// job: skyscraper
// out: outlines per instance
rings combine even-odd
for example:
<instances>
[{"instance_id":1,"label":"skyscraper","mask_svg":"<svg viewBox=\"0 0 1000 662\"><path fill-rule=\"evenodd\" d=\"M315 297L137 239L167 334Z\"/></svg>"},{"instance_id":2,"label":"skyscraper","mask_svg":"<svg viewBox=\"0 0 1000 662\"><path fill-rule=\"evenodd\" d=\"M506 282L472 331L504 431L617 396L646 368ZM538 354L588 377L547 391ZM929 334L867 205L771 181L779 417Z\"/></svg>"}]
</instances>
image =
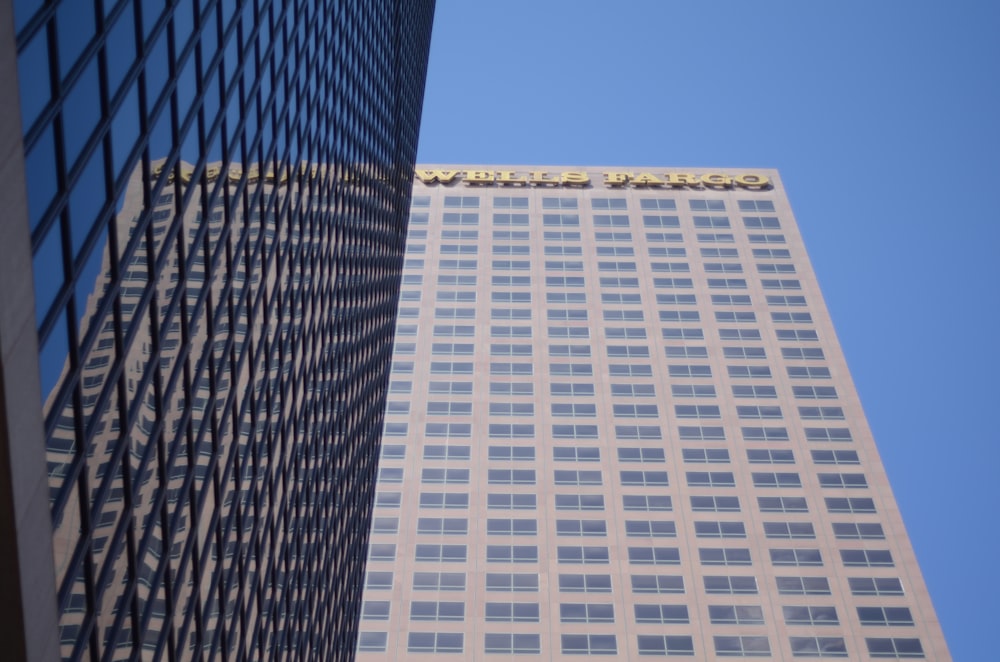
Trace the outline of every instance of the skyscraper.
<instances>
[{"instance_id":1,"label":"skyscraper","mask_svg":"<svg viewBox=\"0 0 1000 662\"><path fill-rule=\"evenodd\" d=\"M2 101L4 223L0 379L0 510L5 654L14 659L342 659L353 654L379 438L381 430L434 2L318 0L284 2L64 1L3 6L0 28L17 38L5 40L0 69L11 95Z\"/></svg>"},{"instance_id":2,"label":"skyscraper","mask_svg":"<svg viewBox=\"0 0 1000 662\"><path fill-rule=\"evenodd\" d=\"M767 170L489 166L417 166L359 644L359 660L422 660L441 653L460 653L463 660L515 654L556 660L599 654L627 660L658 656L948 660L949 654L778 173Z\"/></svg>"}]
</instances>

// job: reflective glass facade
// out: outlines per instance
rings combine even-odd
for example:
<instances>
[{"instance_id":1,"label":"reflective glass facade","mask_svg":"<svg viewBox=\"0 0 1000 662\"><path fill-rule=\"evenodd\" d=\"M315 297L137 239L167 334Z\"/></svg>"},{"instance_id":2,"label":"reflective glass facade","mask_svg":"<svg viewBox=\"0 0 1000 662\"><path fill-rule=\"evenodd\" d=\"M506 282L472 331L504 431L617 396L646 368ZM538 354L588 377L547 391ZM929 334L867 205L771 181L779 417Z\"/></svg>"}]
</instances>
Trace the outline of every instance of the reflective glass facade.
<instances>
[{"instance_id":1,"label":"reflective glass facade","mask_svg":"<svg viewBox=\"0 0 1000 662\"><path fill-rule=\"evenodd\" d=\"M778 172L628 168L449 165L417 167L358 648L358 660L509 659L569 660L592 654L620 660L684 657L691 659L951 659Z\"/></svg>"},{"instance_id":2,"label":"reflective glass facade","mask_svg":"<svg viewBox=\"0 0 1000 662\"><path fill-rule=\"evenodd\" d=\"M228 0L49 2L22 1L13 10L33 279L58 626L59 652L64 659L338 659L352 655L400 279L434 1Z\"/></svg>"}]
</instances>

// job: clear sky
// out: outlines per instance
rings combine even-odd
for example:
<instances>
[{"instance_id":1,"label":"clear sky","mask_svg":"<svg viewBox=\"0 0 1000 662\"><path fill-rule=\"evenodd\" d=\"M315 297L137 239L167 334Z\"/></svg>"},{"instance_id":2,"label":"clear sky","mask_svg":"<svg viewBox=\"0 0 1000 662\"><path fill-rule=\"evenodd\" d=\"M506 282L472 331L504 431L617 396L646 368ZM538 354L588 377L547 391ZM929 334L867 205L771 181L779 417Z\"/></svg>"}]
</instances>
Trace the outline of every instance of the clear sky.
<instances>
[{"instance_id":1,"label":"clear sky","mask_svg":"<svg viewBox=\"0 0 1000 662\"><path fill-rule=\"evenodd\" d=\"M422 163L758 167L779 168L955 660L997 660L996 632L1000 618L1000 399L997 331L1000 327L1000 2L898 0L701 2L570 0L438 0L419 154Z\"/></svg>"}]
</instances>

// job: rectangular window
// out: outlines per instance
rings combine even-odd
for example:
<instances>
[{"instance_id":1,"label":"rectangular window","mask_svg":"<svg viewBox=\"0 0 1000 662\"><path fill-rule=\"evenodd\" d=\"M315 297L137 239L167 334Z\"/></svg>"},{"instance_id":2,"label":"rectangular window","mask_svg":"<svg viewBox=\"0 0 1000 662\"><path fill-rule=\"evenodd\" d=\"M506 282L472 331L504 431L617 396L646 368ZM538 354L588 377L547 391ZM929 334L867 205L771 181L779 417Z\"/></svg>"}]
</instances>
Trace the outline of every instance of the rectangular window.
<instances>
[{"instance_id":1,"label":"rectangular window","mask_svg":"<svg viewBox=\"0 0 1000 662\"><path fill-rule=\"evenodd\" d=\"M421 492L419 499L419 507L429 509L467 509L469 505L469 495L466 493L449 493Z\"/></svg>"},{"instance_id":2,"label":"rectangular window","mask_svg":"<svg viewBox=\"0 0 1000 662\"><path fill-rule=\"evenodd\" d=\"M758 506L762 512L801 513L808 512L807 504L805 498L801 497L758 497Z\"/></svg>"},{"instance_id":3,"label":"rectangular window","mask_svg":"<svg viewBox=\"0 0 1000 662\"><path fill-rule=\"evenodd\" d=\"M558 562L562 564L609 564L609 552L607 547L601 546L557 546L557 553Z\"/></svg>"},{"instance_id":4,"label":"rectangular window","mask_svg":"<svg viewBox=\"0 0 1000 662\"><path fill-rule=\"evenodd\" d=\"M465 591L465 577L464 573L434 572L415 572L413 580L413 591ZM385 573L390 575L390 588L391 586L391 573Z\"/></svg>"},{"instance_id":5,"label":"rectangular window","mask_svg":"<svg viewBox=\"0 0 1000 662\"><path fill-rule=\"evenodd\" d=\"M767 538L782 539L815 539L815 533L812 524L807 522L764 522L764 529Z\"/></svg>"},{"instance_id":6,"label":"rectangular window","mask_svg":"<svg viewBox=\"0 0 1000 662\"><path fill-rule=\"evenodd\" d=\"M661 605L635 604L634 609L635 619L636 623L653 624L684 624L689 623L688 605Z\"/></svg>"},{"instance_id":7,"label":"rectangular window","mask_svg":"<svg viewBox=\"0 0 1000 662\"><path fill-rule=\"evenodd\" d=\"M706 576L703 578L705 591L707 594L746 595L754 595L758 593L756 578L752 576Z\"/></svg>"},{"instance_id":8,"label":"rectangular window","mask_svg":"<svg viewBox=\"0 0 1000 662\"><path fill-rule=\"evenodd\" d=\"M465 562L467 558L467 554L466 545L417 544L415 548L415 560L419 562Z\"/></svg>"},{"instance_id":9,"label":"rectangular window","mask_svg":"<svg viewBox=\"0 0 1000 662\"><path fill-rule=\"evenodd\" d=\"M531 545L487 545L487 562L518 563L538 563L538 553L537 546Z\"/></svg>"},{"instance_id":10,"label":"rectangular window","mask_svg":"<svg viewBox=\"0 0 1000 662\"><path fill-rule=\"evenodd\" d=\"M538 575L533 573L487 573L486 580L486 590L500 592L538 592Z\"/></svg>"},{"instance_id":11,"label":"rectangular window","mask_svg":"<svg viewBox=\"0 0 1000 662\"><path fill-rule=\"evenodd\" d=\"M852 595L859 596L904 596L904 591L901 582L898 578L849 578L848 580Z\"/></svg>"},{"instance_id":12,"label":"rectangular window","mask_svg":"<svg viewBox=\"0 0 1000 662\"><path fill-rule=\"evenodd\" d=\"M767 637L763 636L713 636L715 654L720 657L769 657L771 653Z\"/></svg>"},{"instance_id":13,"label":"rectangular window","mask_svg":"<svg viewBox=\"0 0 1000 662\"><path fill-rule=\"evenodd\" d=\"M666 512L672 510L672 500L670 496L666 495L623 495L623 508L627 511L641 511L652 512L659 511Z\"/></svg>"},{"instance_id":14,"label":"rectangular window","mask_svg":"<svg viewBox=\"0 0 1000 662\"><path fill-rule=\"evenodd\" d=\"M540 635L525 633L484 633L484 651L488 654L495 653L500 654L521 655L536 654L540 653Z\"/></svg>"},{"instance_id":15,"label":"rectangular window","mask_svg":"<svg viewBox=\"0 0 1000 662\"><path fill-rule=\"evenodd\" d=\"M780 576L776 578L776 583L779 594L784 595L830 595L831 592L828 579L824 577L782 577Z\"/></svg>"},{"instance_id":16,"label":"rectangular window","mask_svg":"<svg viewBox=\"0 0 1000 662\"><path fill-rule=\"evenodd\" d=\"M409 632L408 637L407 651L418 653L461 653L463 649L463 641L464 635L460 633Z\"/></svg>"},{"instance_id":17,"label":"rectangular window","mask_svg":"<svg viewBox=\"0 0 1000 662\"><path fill-rule=\"evenodd\" d=\"M848 657L845 641L842 637L790 637L789 641L794 657L839 657L844 658Z\"/></svg>"},{"instance_id":18,"label":"rectangular window","mask_svg":"<svg viewBox=\"0 0 1000 662\"><path fill-rule=\"evenodd\" d=\"M523 227L529 225L529 215L525 213L495 213L493 216L493 224L498 227Z\"/></svg>"},{"instance_id":19,"label":"rectangular window","mask_svg":"<svg viewBox=\"0 0 1000 662\"><path fill-rule=\"evenodd\" d=\"M894 563L890 550L875 550L867 549L855 550L851 550L840 550L841 559L845 567L893 567Z\"/></svg>"},{"instance_id":20,"label":"rectangular window","mask_svg":"<svg viewBox=\"0 0 1000 662\"><path fill-rule=\"evenodd\" d=\"M694 656L693 637L688 635L637 635L637 642L639 655L668 656Z\"/></svg>"},{"instance_id":21,"label":"rectangular window","mask_svg":"<svg viewBox=\"0 0 1000 662\"><path fill-rule=\"evenodd\" d=\"M761 606L741 606L719 605L709 605L708 610L710 618L710 622L714 624L735 625L760 625L764 624L763 612Z\"/></svg>"},{"instance_id":22,"label":"rectangular window","mask_svg":"<svg viewBox=\"0 0 1000 662\"><path fill-rule=\"evenodd\" d=\"M487 507L490 509L503 510L532 510L536 509L536 494L518 494L488 493Z\"/></svg>"},{"instance_id":23,"label":"rectangular window","mask_svg":"<svg viewBox=\"0 0 1000 662\"><path fill-rule=\"evenodd\" d=\"M555 501L556 510L577 510L581 511L588 510L603 511L605 507L603 495L558 494L555 494Z\"/></svg>"},{"instance_id":24,"label":"rectangular window","mask_svg":"<svg viewBox=\"0 0 1000 662\"><path fill-rule=\"evenodd\" d=\"M593 574L559 574L558 577L559 592L606 593L610 593L612 590L611 575Z\"/></svg>"},{"instance_id":25,"label":"rectangular window","mask_svg":"<svg viewBox=\"0 0 1000 662\"><path fill-rule=\"evenodd\" d=\"M560 622L567 623L612 623L615 621L614 614L614 608L612 604L578 603L560 603Z\"/></svg>"},{"instance_id":26,"label":"rectangular window","mask_svg":"<svg viewBox=\"0 0 1000 662\"><path fill-rule=\"evenodd\" d=\"M802 567L811 566L822 566L823 564L821 553L819 549L770 549L769 554L773 566L798 566Z\"/></svg>"},{"instance_id":27,"label":"rectangular window","mask_svg":"<svg viewBox=\"0 0 1000 662\"><path fill-rule=\"evenodd\" d=\"M487 602L485 606L485 620L488 622L539 622L539 603L489 602Z\"/></svg>"},{"instance_id":28,"label":"rectangular window","mask_svg":"<svg viewBox=\"0 0 1000 662\"><path fill-rule=\"evenodd\" d=\"M411 602L410 621L455 621L459 622L464 621L465 609L464 603L458 602L416 601Z\"/></svg>"},{"instance_id":29,"label":"rectangular window","mask_svg":"<svg viewBox=\"0 0 1000 662\"><path fill-rule=\"evenodd\" d=\"M752 564L750 550L746 548L699 548L699 559L702 565L748 566Z\"/></svg>"}]
</instances>

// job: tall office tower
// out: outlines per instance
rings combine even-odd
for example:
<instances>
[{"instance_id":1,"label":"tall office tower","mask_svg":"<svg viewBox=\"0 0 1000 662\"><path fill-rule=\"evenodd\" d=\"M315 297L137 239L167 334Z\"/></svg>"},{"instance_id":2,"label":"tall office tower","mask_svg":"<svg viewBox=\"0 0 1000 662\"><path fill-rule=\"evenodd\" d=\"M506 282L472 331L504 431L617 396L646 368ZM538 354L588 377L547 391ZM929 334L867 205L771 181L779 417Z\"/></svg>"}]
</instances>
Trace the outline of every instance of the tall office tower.
<instances>
[{"instance_id":1,"label":"tall office tower","mask_svg":"<svg viewBox=\"0 0 1000 662\"><path fill-rule=\"evenodd\" d=\"M568 169L533 167L417 166L359 644L359 660L429 660L442 653L485 660L520 654L546 660L598 655L644 660L647 656L740 657L946 660L950 657L779 177L775 171Z\"/></svg>"},{"instance_id":2,"label":"tall office tower","mask_svg":"<svg viewBox=\"0 0 1000 662\"><path fill-rule=\"evenodd\" d=\"M328 0L22 1L0 7L1 75L8 93L0 103L3 164L0 311L0 578L5 659L123 660L128 659L345 659L353 656L392 344L434 0Z\"/></svg>"}]
</instances>

